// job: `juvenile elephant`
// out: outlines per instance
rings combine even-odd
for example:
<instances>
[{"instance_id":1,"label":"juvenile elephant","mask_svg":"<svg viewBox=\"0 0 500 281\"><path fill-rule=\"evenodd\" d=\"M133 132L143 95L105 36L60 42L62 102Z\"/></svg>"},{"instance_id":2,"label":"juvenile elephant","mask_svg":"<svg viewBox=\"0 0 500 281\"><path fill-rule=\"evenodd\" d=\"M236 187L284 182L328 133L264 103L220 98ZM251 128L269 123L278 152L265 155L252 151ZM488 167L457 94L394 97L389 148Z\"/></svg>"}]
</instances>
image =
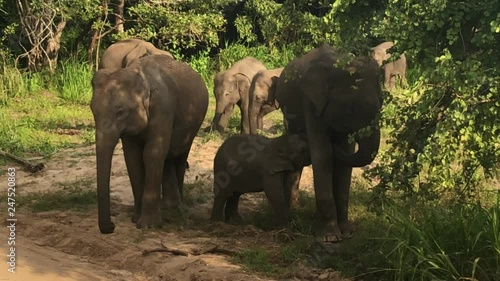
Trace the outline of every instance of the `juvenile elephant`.
<instances>
[{"instance_id":1,"label":"juvenile elephant","mask_svg":"<svg viewBox=\"0 0 500 281\"><path fill-rule=\"evenodd\" d=\"M109 46L103 54L99 65L99 69L114 69L123 68L128 66L135 60L144 56L157 54L161 55L165 55L174 58L169 52L162 50L158 49L152 44L148 42L138 39L130 38L132 39L126 39L115 43Z\"/></svg>"},{"instance_id":2,"label":"juvenile elephant","mask_svg":"<svg viewBox=\"0 0 500 281\"><path fill-rule=\"evenodd\" d=\"M395 61L384 64L384 61L388 60L392 55L386 51L394 45L393 42L384 42L373 48L373 52L372 55L384 72L384 87L389 90L394 89L395 85L395 79L398 75L400 79L400 85L403 86L406 84L406 59L405 54L401 54L399 58Z\"/></svg>"},{"instance_id":3,"label":"juvenile elephant","mask_svg":"<svg viewBox=\"0 0 500 281\"><path fill-rule=\"evenodd\" d=\"M276 81L281 74L284 68L276 68L278 69L262 70L260 71L253 77L249 92L249 110L250 130L250 134L257 134L257 129L262 129L263 125L263 116L279 108L279 104L276 102L275 97Z\"/></svg>"},{"instance_id":4,"label":"juvenile elephant","mask_svg":"<svg viewBox=\"0 0 500 281\"><path fill-rule=\"evenodd\" d=\"M292 61L286 66L277 82L276 97L288 125L287 129L289 133L306 135L310 146L317 211L317 222L314 230L316 235L320 237L326 242L336 242L352 234L352 227L348 217L348 207L352 167L361 167L371 163L378 152L380 139L380 131L378 126L371 127L366 134L354 136L359 148L354 152L355 143L349 143L348 135L370 125L375 125L382 104L380 82L380 67L371 57L357 57L346 65L346 55L325 44ZM297 190L298 186L292 186L291 191ZM299 178L302 171L297 172Z\"/></svg>"},{"instance_id":5,"label":"juvenile elephant","mask_svg":"<svg viewBox=\"0 0 500 281\"><path fill-rule=\"evenodd\" d=\"M307 142L298 135L289 135L285 134L277 138L269 138L259 135L236 135L227 139L217 151L214 161L214 187L215 197L211 216L212 220L221 221L241 218L238 211L238 205L240 196L245 193L264 191L271 204L277 222L284 223L288 220L290 205L290 191L285 188L290 186L288 182L290 172L299 170L311 164L310 152Z\"/></svg>"},{"instance_id":6,"label":"juvenile elephant","mask_svg":"<svg viewBox=\"0 0 500 281\"><path fill-rule=\"evenodd\" d=\"M136 60L129 67L118 69L102 69L96 72L92 80L93 94L90 106L94 116L96 132L97 185L98 199L98 223L102 234L112 233L115 227L110 217L110 174L113 151L120 138L122 142L125 160L134 196L135 213L132 220L140 228L161 224L160 203L161 184L163 188L163 198L169 193L172 205L178 205L182 199L184 176L191 145L204 119L208 105L208 91L200 75L187 64L164 55L151 55Z\"/></svg>"},{"instance_id":7,"label":"juvenile elephant","mask_svg":"<svg viewBox=\"0 0 500 281\"><path fill-rule=\"evenodd\" d=\"M227 126L235 105L239 106L241 114L241 127L240 129L242 134L249 134L250 132L248 117L248 110L249 104L248 95L251 82L254 76L261 70L267 69L260 61L252 57L246 57L237 62L230 68L224 71L218 72L214 78L214 93L216 100L216 109L214 118L210 127L206 128L206 131L215 130L222 134Z\"/></svg>"}]
</instances>

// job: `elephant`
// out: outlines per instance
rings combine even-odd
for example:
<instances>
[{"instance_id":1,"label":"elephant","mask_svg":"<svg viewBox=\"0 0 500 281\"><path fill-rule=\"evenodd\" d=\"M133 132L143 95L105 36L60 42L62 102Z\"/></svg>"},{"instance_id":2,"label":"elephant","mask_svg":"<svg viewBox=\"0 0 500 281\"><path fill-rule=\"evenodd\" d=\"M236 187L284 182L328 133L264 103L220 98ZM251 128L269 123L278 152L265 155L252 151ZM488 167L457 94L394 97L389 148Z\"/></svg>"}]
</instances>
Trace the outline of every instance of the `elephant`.
<instances>
[{"instance_id":1,"label":"elephant","mask_svg":"<svg viewBox=\"0 0 500 281\"><path fill-rule=\"evenodd\" d=\"M380 141L380 129L377 123L382 104L382 91L380 81L381 70L376 61L369 56L358 56L348 62L349 55L327 44L323 44L288 63L277 81L276 97L286 121L286 132L293 134L299 134L307 139L310 147L316 206L316 221L313 233L325 243L335 243L351 236L353 231L352 223L348 220L348 210L352 168L365 166L373 161L378 152ZM299 180L290 188L292 193L298 190L302 169L296 173ZM372 125L365 134L354 134L354 142L349 142L351 134ZM355 151L355 143L359 148Z\"/></svg>"},{"instance_id":2,"label":"elephant","mask_svg":"<svg viewBox=\"0 0 500 281\"><path fill-rule=\"evenodd\" d=\"M266 69L265 65L255 58L251 57L246 57L237 62L230 68L224 71L217 73L214 78L214 93L216 100L216 111L211 125L204 130L209 131L216 130L222 134L227 126L235 105L239 106L241 114L241 126L240 130L242 134L249 134L250 131L248 117L248 107L249 105L248 94L251 82L255 74L262 70Z\"/></svg>"},{"instance_id":3,"label":"elephant","mask_svg":"<svg viewBox=\"0 0 500 281\"><path fill-rule=\"evenodd\" d=\"M275 95L276 81L281 74L284 68L276 68L278 69L262 70L260 71L253 77L249 92L249 110L250 130L250 134L257 134L257 129L262 129L263 125L263 116L279 108L279 104L275 101Z\"/></svg>"},{"instance_id":4,"label":"elephant","mask_svg":"<svg viewBox=\"0 0 500 281\"><path fill-rule=\"evenodd\" d=\"M372 55L384 72L384 87L389 90L394 89L396 76L399 76L400 80L400 85L403 86L406 84L406 67L407 67L405 54L401 54L399 58L395 61L384 64L384 61L388 60L392 55L386 51L395 45L393 42L385 42L378 45L372 49L373 51Z\"/></svg>"},{"instance_id":5,"label":"elephant","mask_svg":"<svg viewBox=\"0 0 500 281\"><path fill-rule=\"evenodd\" d=\"M172 54L166 51L158 49L152 44L149 42L144 41L140 39L130 38L115 43L109 46L103 54L99 65L99 69L114 69L123 68L128 66L135 60L142 57L147 55L162 54L173 58Z\"/></svg>"},{"instance_id":6,"label":"elephant","mask_svg":"<svg viewBox=\"0 0 500 281\"><path fill-rule=\"evenodd\" d=\"M110 175L113 152L117 143L121 138L125 161L134 197L134 213L132 220L138 229L161 224L160 201L162 194L164 199L169 195L170 204L178 206L182 202L184 177L189 153L194 139L204 119L208 106L208 91L201 76L190 67L187 63L175 60L165 55L151 55L135 60L130 66L118 69L102 69L97 71L92 78L93 94L90 105L94 117L96 133L96 158L98 205L98 223L101 234L113 233L115 226L110 217Z\"/></svg>"},{"instance_id":7,"label":"elephant","mask_svg":"<svg viewBox=\"0 0 500 281\"><path fill-rule=\"evenodd\" d=\"M285 134L276 138L269 138L259 135L250 135L234 135L225 140L218 150L214 159L214 189L215 197L211 217L211 221L241 221L241 217L238 211L238 205L240 196L245 193L264 191L272 207L276 223L282 224L288 221L290 205L290 190L286 190L288 183L290 172L296 171L311 164L311 158L307 141L296 134Z\"/></svg>"}]
</instances>

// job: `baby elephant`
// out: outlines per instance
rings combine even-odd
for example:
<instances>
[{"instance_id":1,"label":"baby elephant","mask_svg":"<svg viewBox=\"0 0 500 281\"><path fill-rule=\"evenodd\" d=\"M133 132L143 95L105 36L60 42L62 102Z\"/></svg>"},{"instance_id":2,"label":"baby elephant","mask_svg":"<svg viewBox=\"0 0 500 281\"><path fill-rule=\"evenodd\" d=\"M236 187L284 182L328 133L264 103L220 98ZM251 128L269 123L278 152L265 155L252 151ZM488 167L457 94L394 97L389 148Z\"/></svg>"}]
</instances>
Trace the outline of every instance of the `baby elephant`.
<instances>
[{"instance_id":1,"label":"baby elephant","mask_svg":"<svg viewBox=\"0 0 500 281\"><path fill-rule=\"evenodd\" d=\"M238 210L239 199L242 194L247 193L264 191L271 204L277 224L287 223L289 217L291 186L289 181L293 180L291 173L311 164L311 158L308 143L297 134L286 134L276 138L269 138L259 135L236 135L227 139L217 151L214 161L214 187L215 197L212 211L211 220L220 221L241 220Z\"/></svg>"}]
</instances>

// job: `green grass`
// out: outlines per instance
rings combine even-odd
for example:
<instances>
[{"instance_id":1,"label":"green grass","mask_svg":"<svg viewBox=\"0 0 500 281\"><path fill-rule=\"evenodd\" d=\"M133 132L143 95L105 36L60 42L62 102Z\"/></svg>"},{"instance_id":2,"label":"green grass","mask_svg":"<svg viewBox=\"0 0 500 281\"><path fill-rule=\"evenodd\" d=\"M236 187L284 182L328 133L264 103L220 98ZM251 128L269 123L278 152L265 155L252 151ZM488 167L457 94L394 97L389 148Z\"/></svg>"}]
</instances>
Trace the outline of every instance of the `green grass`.
<instances>
[{"instance_id":1,"label":"green grass","mask_svg":"<svg viewBox=\"0 0 500 281\"><path fill-rule=\"evenodd\" d=\"M83 105L88 105L92 96L91 80L93 76L93 71L89 65L85 62L82 62L72 59L61 62L59 65L59 71L55 74L54 79L55 85L60 97L66 100Z\"/></svg>"},{"instance_id":2,"label":"green grass","mask_svg":"<svg viewBox=\"0 0 500 281\"><path fill-rule=\"evenodd\" d=\"M20 209L27 209L35 213L49 211L66 211L71 210L80 211L84 211L97 207L97 197L96 192L93 186L95 179L82 179L73 182L59 183L59 190L36 193L29 193L22 195L18 195L18 205Z\"/></svg>"},{"instance_id":3,"label":"green grass","mask_svg":"<svg viewBox=\"0 0 500 281\"><path fill-rule=\"evenodd\" d=\"M254 271L270 274L276 274L281 270L272 262L267 250L262 248L257 248L255 249L250 249L242 251L239 255L234 258L235 262L239 263L243 265L248 269Z\"/></svg>"}]
</instances>

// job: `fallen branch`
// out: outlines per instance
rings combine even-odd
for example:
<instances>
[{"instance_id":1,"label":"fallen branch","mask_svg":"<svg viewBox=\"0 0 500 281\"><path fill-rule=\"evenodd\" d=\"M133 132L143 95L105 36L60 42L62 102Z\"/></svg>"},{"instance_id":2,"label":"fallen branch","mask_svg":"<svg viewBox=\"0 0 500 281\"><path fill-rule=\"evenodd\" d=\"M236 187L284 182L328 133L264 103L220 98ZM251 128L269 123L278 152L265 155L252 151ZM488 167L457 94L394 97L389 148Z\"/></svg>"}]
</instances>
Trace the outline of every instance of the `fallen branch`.
<instances>
[{"instance_id":1,"label":"fallen branch","mask_svg":"<svg viewBox=\"0 0 500 281\"><path fill-rule=\"evenodd\" d=\"M146 256L152 253L158 252L162 252L171 253L174 255L179 256L189 256L190 254L191 253L178 249L171 249L167 247L163 247L161 248L157 248L148 250L144 250L142 254L144 256Z\"/></svg>"},{"instance_id":2,"label":"fallen branch","mask_svg":"<svg viewBox=\"0 0 500 281\"><path fill-rule=\"evenodd\" d=\"M234 256L238 254L237 252L232 250L221 248L217 244L207 249L198 249L190 251L183 250L170 248L161 243L161 247L147 250L143 250L142 256L146 256L150 254L157 252L170 253L177 256L189 256L191 255L196 256L206 254L221 254L230 256Z\"/></svg>"},{"instance_id":3,"label":"fallen branch","mask_svg":"<svg viewBox=\"0 0 500 281\"><path fill-rule=\"evenodd\" d=\"M26 160L9 153L0 150L0 156L2 156L6 158L8 158L24 166L24 167L27 171L31 173L35 173L40 171L44 169L45 165L42 163L34 164Z\"/></svg>"}]
</instances>

